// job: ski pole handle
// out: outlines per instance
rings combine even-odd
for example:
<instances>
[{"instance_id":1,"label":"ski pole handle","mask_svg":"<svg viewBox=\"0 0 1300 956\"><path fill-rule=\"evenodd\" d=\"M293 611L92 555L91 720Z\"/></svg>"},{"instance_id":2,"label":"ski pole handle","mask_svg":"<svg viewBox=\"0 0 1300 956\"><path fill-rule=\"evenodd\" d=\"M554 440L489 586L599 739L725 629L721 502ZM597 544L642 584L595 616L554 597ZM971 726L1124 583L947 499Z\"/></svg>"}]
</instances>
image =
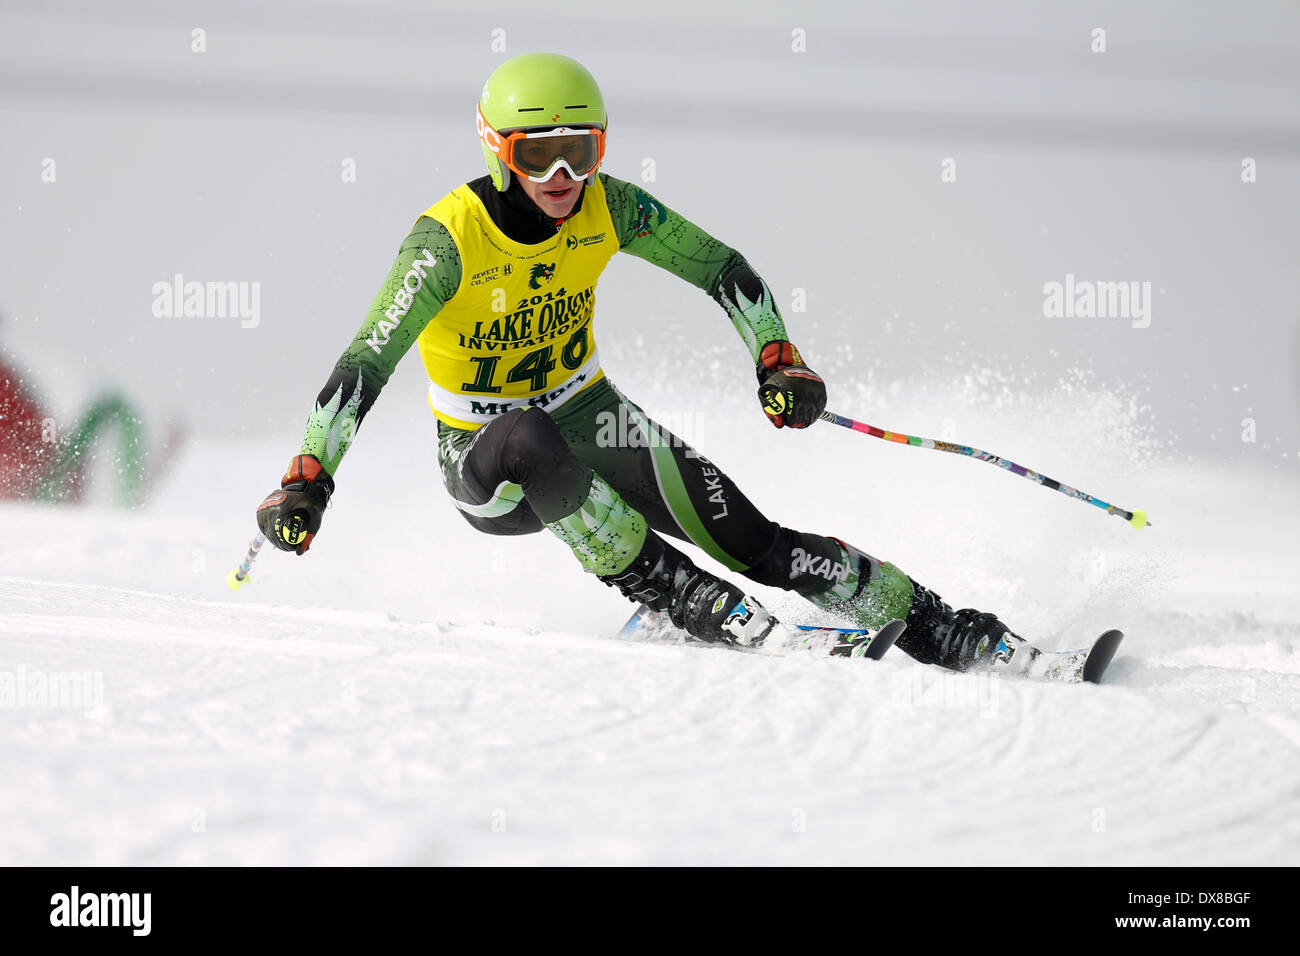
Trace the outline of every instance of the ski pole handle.
<instances>
[{"instance_id":1,"label":"ski pole handle","mask_svg":"<svg viewBox=\"0 0 1300 956\"><path fill-rule=\"evenodd\" d=\"M248 579L251 567L266 539L264 535L259 531L250 544L246 555L238 568L231 570L227 576L226 583L233 590L238 590Z\"/></svg>"},{"instance_id":2,"label":"ski pole handle","mask_svg":"<svg viewBox=\"0 0 1300 956\"><path fill-rule=\"evenodd\" d=\"M918 437L888 431L869 424L851 419L828 410L819 415L820 419L856 431L897 443L959 454L996 465L1010 472L1032 480L1041 485L1090 504L1123 518L1135 529L1151 526L1145 511L1139 510L1128 511L1123 509L996 455L972 447L944 441Z\"/></svg>"}]
</instances>

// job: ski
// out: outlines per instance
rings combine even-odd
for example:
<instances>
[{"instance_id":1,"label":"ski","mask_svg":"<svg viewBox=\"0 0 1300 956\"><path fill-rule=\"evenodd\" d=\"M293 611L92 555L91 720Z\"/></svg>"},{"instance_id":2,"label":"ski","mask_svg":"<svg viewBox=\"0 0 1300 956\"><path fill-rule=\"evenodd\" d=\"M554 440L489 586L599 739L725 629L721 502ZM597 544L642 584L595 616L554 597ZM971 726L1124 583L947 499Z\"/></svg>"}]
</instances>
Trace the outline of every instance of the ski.
<instances>
[{"instance_id":1,"label":"ski","mask_svg":"<svg viewBox=\"0 0 1300 956\"><path fill-rule=\"evenodd\" d=\"M874 634L866 629L849 629L819 628L799 625L796 629L803 632L814 631L838 635L837 641L829 651L829 656L862 657L872 660L880 660L907 628L904 621L896 619L888 622Z\"/></svg>"},{"instance_id":2,"label":"ski","mask_svg":"<svg viewBox=\"0 0 1300 956\"><path fill-rule=\"evenodd\" d=\"M875 632L867 629L778 624L766 637L762 644L753 647L731 644L726 646L751 653L782 655L801 652L875 660L881 659L902 633L906 625L902 620L892 620ZM630 639L680 637L694 641L690 636L672 624L666 613L653 610L641 604L617 634L619 638Z\"/></svg>"},{"instance_id":3,"label":"ski","mask_svg":"<svg viewBox=\"0 0 1300 956\"><path fill-rule=\"evenodd\" d=\"M1109 629L1098 637L1089 647L1062 651L1044 651L1029 645L1017 649L1019 654L1030 653L1027 661L1010 663L1006 672L1010 675L1035 680L1072 683L1084 682L1100 683L1102 677L1111 662L1124 636L1121 630ZM994 665L994 671L1002 669Z\"/></svg>"}]
</instances>

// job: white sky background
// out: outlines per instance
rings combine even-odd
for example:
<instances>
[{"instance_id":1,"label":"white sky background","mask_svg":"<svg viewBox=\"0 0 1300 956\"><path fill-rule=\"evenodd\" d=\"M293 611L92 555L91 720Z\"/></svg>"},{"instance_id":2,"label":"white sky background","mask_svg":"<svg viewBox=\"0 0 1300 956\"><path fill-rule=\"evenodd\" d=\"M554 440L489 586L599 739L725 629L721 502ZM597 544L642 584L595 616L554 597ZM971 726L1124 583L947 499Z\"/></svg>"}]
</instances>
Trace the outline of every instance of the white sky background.
<instances>
[{"instance_id":1,"label":"white sky background","mask_svg":"<svg viewBox=\"0 0 1300 956\"><path fill-rule=\"evenodd\" d=\"M1148 403L1146 415L1175 452L1294 468L1300 440L1300 7L1293 3L755 3L553 4L202 2L48 0L0 9L0 346L63 415L73 415L91 389L118 383L153 413L186 419L199 434L282 436L288 454L334 360L353 336L414 217L451 188L483 172L472 107L484 78L504 56L491 50L493 28L504 28L508 54L550 48L582 59L602 82L612 118L607 172L634 180L651 157L658 177L645 188L746 254L785 305L795 287L808 290L808 312L786 314L792 336L836 391L867 375L931 389L968 368L1003 368L1030 395L1081 368ZM618 257L600 288L600 342L612 375L634 391L655 375L700 385L681 405L754 388L751 368L721 310L693 288L630 257ZM1156 292L1149 329L1121 319L1045 319L1041 286L1070 272L1082 279L1150 281ZM237 319L156 319L151 313L153 283L179 272L188 279L261 283L261 325L242 330ZM378 405L403 419L425 417L419 358L409 355ZM902 419L881 425L934 433L937 423ZM1090 30L1107 29L1107 53L1090 52ZM1242 184L1239 164L1255 157L1259 182ZM1241 442L1242 418L1257 420L1258 443ZM206 29L207 53L190 52L192 28ZM940 162L954 157L959 181L941 183ZM807 53L791 51L793 28L807 30ZM691 366L693 342L720 365ZM343 159L356 159L357 183L341 182ZM40 181L44 158L57 161L57 182ZM637 362L637 336L655 358Z\"/></svg>"}]
</instances>

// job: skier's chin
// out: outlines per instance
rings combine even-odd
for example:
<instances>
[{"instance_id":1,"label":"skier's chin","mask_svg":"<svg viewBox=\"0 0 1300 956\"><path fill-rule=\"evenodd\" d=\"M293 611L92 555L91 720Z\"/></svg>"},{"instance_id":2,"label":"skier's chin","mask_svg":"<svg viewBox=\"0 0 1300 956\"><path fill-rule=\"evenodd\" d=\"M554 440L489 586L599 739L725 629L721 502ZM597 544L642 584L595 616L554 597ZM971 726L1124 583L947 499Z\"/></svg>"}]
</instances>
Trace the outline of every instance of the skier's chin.
<instances>
[{"instance_id":1,"label":"skier's chin","mask_svg":"<svg viewBox=\"0 0 1300 956\"><path fill-rule=\"evenodd\" d=\"M545 212L555 218L563 218L572 212L581 188L581 183L567 181L563 184L542 184L538 194L537 202Z\"/></svg>"},{"instance_id":2,"label":"skier's chin","mask_svg":"<svg viewBox=\"0 0 1300 956\"><path fill-rule=\"evenodd\" d=\"M575 206L583 186L582 182L558 175L544 183L528 183L523 190L541 211L552 218L559 219L567 217Z\"/></svg>"}]
</instances>

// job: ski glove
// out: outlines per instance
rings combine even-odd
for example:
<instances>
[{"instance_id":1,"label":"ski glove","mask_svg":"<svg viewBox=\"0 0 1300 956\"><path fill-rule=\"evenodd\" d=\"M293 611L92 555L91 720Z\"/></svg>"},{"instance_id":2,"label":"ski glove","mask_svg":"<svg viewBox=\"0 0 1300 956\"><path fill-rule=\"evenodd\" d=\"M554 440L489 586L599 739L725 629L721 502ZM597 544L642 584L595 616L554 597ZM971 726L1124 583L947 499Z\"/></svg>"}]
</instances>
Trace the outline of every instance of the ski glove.
<instances>
[{"instance_id":1,"label":"ski glove","mask_svg":"<svg viewBox=\"0 0 1300 956\"><path fill-rule=\"evenodd\" d=\"M293 551L300 555L306 552L320 527L324 511L334 490L334 481L313 455L299 455L294 457L281 481L281 489L268 495L257 508L256 516L259 528L269 541L281 550Z\"/></svg>"},{"instance_id":2,"label":"ski glove","mask_svg":"<svg viewBox=\"0 0 1300 956\"><path fill-rule=\"evenodd\" d=\"M763 409L775 427L804 428L818 420L826 404L826 389L821 377L804 365L796 348L789 341L772 341L763 346L756 370L760 385L758 393Z\"/></svg>"}]
</instances>

